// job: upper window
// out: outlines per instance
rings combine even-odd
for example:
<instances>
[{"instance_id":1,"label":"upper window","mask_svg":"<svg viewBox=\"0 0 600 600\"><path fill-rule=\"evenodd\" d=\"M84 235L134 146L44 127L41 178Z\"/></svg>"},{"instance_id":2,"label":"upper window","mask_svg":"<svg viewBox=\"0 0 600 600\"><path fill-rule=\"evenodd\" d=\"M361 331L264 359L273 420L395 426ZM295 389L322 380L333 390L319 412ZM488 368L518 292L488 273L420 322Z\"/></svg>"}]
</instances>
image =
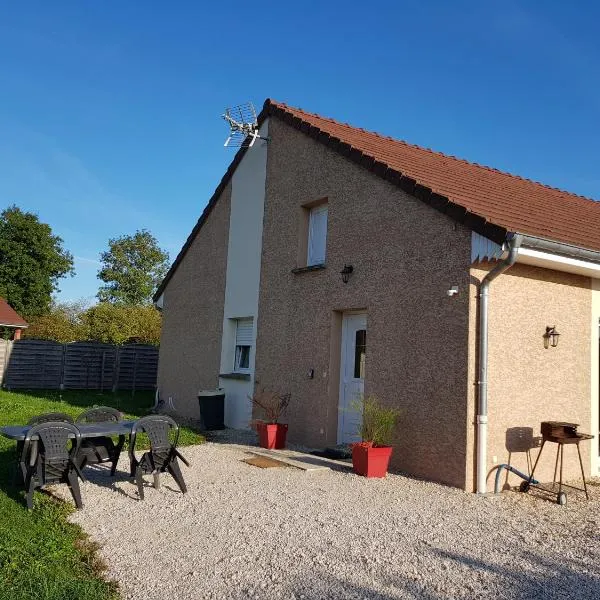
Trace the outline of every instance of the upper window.
<instances>
[{"instance_id":1,"label":"upper window","mask_svg":"<svg viewBox=\"0 0 600 600\"><path fill-rule=\"evenodd\" d=\"M328 212L328 208L327 204L322 204L311 209L309 215L308 245L307 262L307 266L319 265L325 263L326 253L327 226Z\"/></svg>"},{"instance_id":2,"label":"upper window","mask_svg":"<svg viewBox=\"0 0 600 600\"><path fill-rule=\"evenodd\" d=\"M236 331L234 372L250 372L250 354L252 346L253 336L253 318L236 319Z\"/></svg>"}]
</instances>

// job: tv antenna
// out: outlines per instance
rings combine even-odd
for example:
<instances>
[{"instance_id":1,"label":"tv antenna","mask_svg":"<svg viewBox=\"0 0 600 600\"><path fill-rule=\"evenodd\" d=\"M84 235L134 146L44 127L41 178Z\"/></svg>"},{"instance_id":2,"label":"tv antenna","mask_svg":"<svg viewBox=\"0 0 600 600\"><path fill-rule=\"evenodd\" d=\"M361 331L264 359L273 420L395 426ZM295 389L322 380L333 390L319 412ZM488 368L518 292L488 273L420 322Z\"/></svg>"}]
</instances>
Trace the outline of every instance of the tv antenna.
<instances>
[{"instance_id":1,"label":"tv antenna","mask_svg":"<svg viewBox=\"0 0 600 600\"><path fill-rule=\"evenodd\" d=\"M242 147L240 146L252 147L257 139L262 139L266 140L269 138L262 138L259 134L259 128L255 109L252 103L248 102L234 107L227 108L222 116L224 120L228 123L230 130L229 135L223 146Z\"/></svg>"}]
</instances>

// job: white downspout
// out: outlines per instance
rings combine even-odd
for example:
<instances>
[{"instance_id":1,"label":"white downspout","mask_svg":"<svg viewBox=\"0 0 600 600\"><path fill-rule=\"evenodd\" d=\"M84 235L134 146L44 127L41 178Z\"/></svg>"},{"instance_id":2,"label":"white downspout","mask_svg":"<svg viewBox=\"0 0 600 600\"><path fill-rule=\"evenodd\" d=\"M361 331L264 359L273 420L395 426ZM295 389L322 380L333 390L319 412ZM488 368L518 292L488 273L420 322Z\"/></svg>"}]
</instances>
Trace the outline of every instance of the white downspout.
<instances>
[{"instance_id":1,"label":"white downspout","mask_svg":"<svg viewBox=\"0 0 600 600\"><path fill-rule=\"evenodd\" d=\"M497 264L483 279L480 286L479 301L479 362L478 385L478 413L476 418L477 428L476 482L476 488L477 494L485 494L487 490L487 444L488 422L488 403L487 392L488 376L487 372L488 362L488 320L489 288L492 281L511 267L516 262L518 251L522 241L522 235L515 234L508 243L509 249L508 256Z\"/></svg>"}]
</instances>

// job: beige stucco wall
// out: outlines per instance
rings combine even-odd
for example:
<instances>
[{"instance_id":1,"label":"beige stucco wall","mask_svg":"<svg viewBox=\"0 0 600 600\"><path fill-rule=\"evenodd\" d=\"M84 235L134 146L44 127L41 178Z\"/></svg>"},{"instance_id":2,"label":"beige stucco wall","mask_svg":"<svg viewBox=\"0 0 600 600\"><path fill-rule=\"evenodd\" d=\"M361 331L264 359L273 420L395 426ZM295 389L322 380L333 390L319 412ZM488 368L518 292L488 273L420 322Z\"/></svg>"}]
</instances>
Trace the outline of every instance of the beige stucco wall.
<instances>
[{"instance_id":1,"label":"beige stucco wall","mask_svg":"<svg viewBox=\"0 0 600 600\"><path fill-rule=\"evenodd\" d=\"M256 366L257 385L293 394L288 416L290 441L318 447L336 444L341 310L364 309L367 313L366 393L376 393L385 403L402 408L403 414L394 447L393 466L416 475L464 487L466 473L467 393L470 231L381 179L274 118L270 124L259 309ZM299 237L307 231L302 222L302 205L328 197L329 211L326 270L294 274L290 271L297 266ZM346 262L355 268L348 284L344 284L339 273ZM450 298L446 292L453 286L459 287L459 295ZM315 379L308 379L309 370L314 369Z\"/></svg>"},{"instance_id":2,"label":"beige stucco wall","mask_svg":"<svg viewBox=\"0 0 600 600\"><path fill-rule=\"evenodd\" d=\"M217 387L220 361L229 228L231 189L231 183L224 190L169 282L164 292L163 317L158 375L159 394L163 400L172 397L177 413L198 418L199 412L196 394L199 389L212 389Z\"/></svg>"},{"instance_id":3,"label":"beige stucco wall","mask_svg":"<svg viewBox=\"0 0 600 600\"><path fill-rule=\"evenodd\" d=\"M509 462L520 470L527 471L526 453L508 453L517 428L532 428L534 437L540 436L540 422L544 420L559 420L579 423L581 431L590 432L591 399L591 279L582 276L517 264L492 283L490 287L488 389L489 417L488 470L494 466L493 457L500 463ZM489 268L483 266L472 270L473 278L470 291L469 402L468 423L468 487L474 489L474 464L476 381L477 286ZM547 444L536 472L543 481L552 481L557 445ZM575 448L566 447L565 454L565 477L581 477ZM543 336L546 326L555 326L561 334L558 347L544 349ZM590 465L590 443L582 444L584 465L588 474ZM509 485L518 485L521 480L512 474L508 479ZM493 489L493 476L488 479L488 489ZM534 460L539 450L535 449L531 453Z\"/></svg>"},{"instance_id":4,"label":"beige stucco wall","mask_svg":"<svg viewBox=\"0 0 600 600\"><path fill-rule=\"evenodd\" d=\"M590 323L591 339L590 337L591 349L591 383L590 387L591 415L591 433L600 432L600 331L599 327L600 323L600 279L594 277L591 281L592 306ZM599 475L600 434L595 436L590 445L591 456L590 475Z\"/></svg>"}]
</instances>

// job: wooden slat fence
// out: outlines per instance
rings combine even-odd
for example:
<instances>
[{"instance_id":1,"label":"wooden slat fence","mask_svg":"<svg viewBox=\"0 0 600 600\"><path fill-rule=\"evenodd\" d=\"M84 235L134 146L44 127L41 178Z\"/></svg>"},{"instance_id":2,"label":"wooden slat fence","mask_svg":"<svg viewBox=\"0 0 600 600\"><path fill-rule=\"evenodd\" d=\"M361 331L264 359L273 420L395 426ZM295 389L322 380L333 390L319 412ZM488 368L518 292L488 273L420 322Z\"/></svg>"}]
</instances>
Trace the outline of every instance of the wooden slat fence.
<instances>
[{"instance_id":1,"label":"wooden slat fence","mask_svg":"<svg viewBox=\"0 0 600 600\"><path fill-rule=\"evenodd\" d=\"M64 389L81 389L108 390L112 389L115 373L116 356L118 351L117 347L112 345L89 342L75 342L64 346L65 353L62 384Z\"/></svg>"},{"instance_id":2,"label":"wooden slat fence","mask_svg":"<svg viewBox=\"0 0 600 600\"><path fill-rule=\"evenodd\" d=\"M94 342L76 342L65 344L50 341L25 339L17 341L0 340L0 379L3 387L10 389L78 389L111 390L121 389L134 390L155 389L158 364L158 348L154 346L135 344L119 346Z\"/></svg>"},{"instance_id":3,"label":"wooden slat fence","mask_svg":"<svg viewBox=\"0 0 600 600\"><path fill-rule=\"evenodd\" d=\"M119 347L117 378L115 384L117 389L152 389L156 386L158 365L158 348L154 346L134 344L136 345L125 345Z\"/></svg>"}]
</instances>

